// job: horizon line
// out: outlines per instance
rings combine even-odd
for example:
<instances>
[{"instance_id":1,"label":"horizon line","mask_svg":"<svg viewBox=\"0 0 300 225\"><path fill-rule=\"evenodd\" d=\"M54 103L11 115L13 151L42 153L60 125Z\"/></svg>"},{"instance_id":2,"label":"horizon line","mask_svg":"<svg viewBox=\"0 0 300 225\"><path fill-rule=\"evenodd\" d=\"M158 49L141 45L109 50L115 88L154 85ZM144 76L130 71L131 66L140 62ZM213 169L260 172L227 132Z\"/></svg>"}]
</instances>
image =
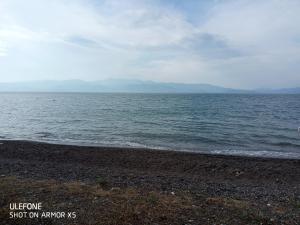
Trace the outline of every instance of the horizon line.
<instances>
[{"instance_id":1,"label":"horizon line","mask_svg":"<svg viewBox=\"0 0 300 225\"><path fill-rule=\"evenodd\" d=\"M30 80L10 81L0 81L0 84L9 84L24 83L45 82L63 82L76 81L90 83L96 82L113 81L131 81L146 82L158 84L169 84L190 85L207 85L221 88L237 90L244 91L273 91L285 89L295 89L300 88L300 84L299 86L280 87L276 88L276 87L271 88L265 87L245 88L241 88L229 87L215 84L207 83L202 83L198 82L194 83L183 82L163 81L148 80L142 79L134 79L114 78L109 78L107 79L90 80L78 79L61 79L63 80L55 79L34 80Z\"/></svg>"}]
</instances>

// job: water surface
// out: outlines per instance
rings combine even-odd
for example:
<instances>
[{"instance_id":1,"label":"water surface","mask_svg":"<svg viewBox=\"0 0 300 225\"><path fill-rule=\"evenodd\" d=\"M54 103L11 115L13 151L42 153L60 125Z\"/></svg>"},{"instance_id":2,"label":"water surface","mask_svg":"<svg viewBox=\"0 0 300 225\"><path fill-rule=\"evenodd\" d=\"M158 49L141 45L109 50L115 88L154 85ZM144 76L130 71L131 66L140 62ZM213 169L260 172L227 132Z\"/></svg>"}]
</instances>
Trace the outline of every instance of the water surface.
<instances>
[{"instance_id":1,"label":"water surface","mask_svg":"<svg viewBox=\"0 0 300 225\"><path fill-rule=\"evenodd\" d=\"M251 155L294 158L300 158L300 134L297 129L300 125L300 95L272 95L220 94L140 94L66 93L0 93L0 138L42 141L59 143L106 146L140 147L226 154Z\"/></svg>"}]
</instances>

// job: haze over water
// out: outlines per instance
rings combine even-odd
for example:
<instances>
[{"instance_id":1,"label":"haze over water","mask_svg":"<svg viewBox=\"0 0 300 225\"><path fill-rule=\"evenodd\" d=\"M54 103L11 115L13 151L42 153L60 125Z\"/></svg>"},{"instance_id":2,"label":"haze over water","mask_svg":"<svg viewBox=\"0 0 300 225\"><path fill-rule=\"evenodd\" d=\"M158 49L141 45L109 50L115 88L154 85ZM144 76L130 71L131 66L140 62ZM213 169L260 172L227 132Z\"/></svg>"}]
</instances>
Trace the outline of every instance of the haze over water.
<instances>
[{"instance_id":1,"label":"haze over water","mask_svg":"<svg viewBox=\"0 0 300 225\"><path fill-rule=\"evenodd\" d=\"M15 139L41 141L60 143L86 145L130 147L139 147L191 151L224 154L300 158L300 134L297 129L300 125L300 95L258 95L236 94L119 94L91 93L87 94L81 93L0 93L0 139Z\"/></svg>"}]
</instances>

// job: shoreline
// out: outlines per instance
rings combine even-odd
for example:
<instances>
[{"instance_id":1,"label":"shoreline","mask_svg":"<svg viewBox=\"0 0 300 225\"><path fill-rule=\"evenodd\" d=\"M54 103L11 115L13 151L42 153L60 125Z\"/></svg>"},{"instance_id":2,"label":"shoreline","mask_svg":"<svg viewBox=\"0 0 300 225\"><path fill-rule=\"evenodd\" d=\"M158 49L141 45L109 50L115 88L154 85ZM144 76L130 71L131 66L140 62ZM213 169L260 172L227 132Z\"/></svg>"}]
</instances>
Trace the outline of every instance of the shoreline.
<instances>
[{"instance_id":1,"label":"shoreline","mask_svg":"<svg viewBox=\"0 0 300 225\"><path fill-rule=\"evenodd\" d=\"M255 151L231 150L227 150L228 153L225 153L220 150L204 151L205 150L179 149L173 149L165 147L161 147L149 146L149 147L141 145L142 146L135 146L123 145L125 146L117 145L107 145L88 143L81 142L75 143L77 142L57 141L38 140L20 139L0 139L0 146L2 142L25 142L43 144L55 145L75 147L83 147L103 149L116 149L146 151L154 151L173 152L193 154L218 156L231 157L235 157L258 158L267 159L300 160L300 153L292 152L273 152L272 151L273 155L269 155L267 150L261 151ZM246 154L242 153L246 151ZM265 152L267 154L261 154Z\"/></svg>"},{"instance_id":2,"label":"shoreline","mask_svg":"<svg viewBox=\"0 0 300 225\"><path fill-rule=\"evenodd\" d=\"M193 225L204 224L252 224L258 221L262 224L296 224L299 218L300 196L300 159L290 159L266 158L205 154L160 150L106 147L94 147L50 144L30 141L1 141L0 148L0 201L2 205L0 209L0 218L5 216L6 209L8 202L42 202L45 207L55 210L77 209L79 223L99 224L99 221L107 221L100 224L163 224L189 224ZM4 220L8 224L16 224L17 220ZM85 208L92 209L86 213ZM27 224L35 224L30 220ZM70 203L67 207L64 202Z\"/></svg>"},{"instance_id":3,"label":"shoreline","mask_svg":"<svg viewBox=\"0 0 300 225\"><path fill-rule=\"evenodd\" d=\"M233 155L212 154L206 153L177 151L175 150L160 150L144 148L101 147L91 146L74 145L52 144L43 142L29 141L2 141L0 147L0 158L11 160L19 160L28 162L33 161L47 161L47 159L51 159L53 163L57 162L59 166L63 162L72 164L76 163L83 164L88 164L92 166L109 168L118 167L133 170L139 169L152 171L161 170L161 172L169 171L177 173L187 172L193 174L197 174L201 172L207 178L213 172L214 175L219 175L224 179L228 176L234 175L233 171L244 171L243 174L247 171L252 176L263 177L263 176L272 178L277 177L281 177L286 180L291 176L298 179L288 179L292 182L299 180L300 184L300 159L273 158ZM299 175L299 177L293 176L293 174ZM208 175L203 173L208 171Z\"/></svg>"}]
</instances>

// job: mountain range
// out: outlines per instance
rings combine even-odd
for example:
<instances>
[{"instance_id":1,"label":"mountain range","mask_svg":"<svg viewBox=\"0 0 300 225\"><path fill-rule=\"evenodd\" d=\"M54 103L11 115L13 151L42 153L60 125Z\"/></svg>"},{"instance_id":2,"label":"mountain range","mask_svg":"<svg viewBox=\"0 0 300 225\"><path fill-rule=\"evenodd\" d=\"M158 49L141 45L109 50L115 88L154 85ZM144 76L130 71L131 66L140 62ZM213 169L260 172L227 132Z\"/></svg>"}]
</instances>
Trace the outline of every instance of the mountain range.
<instances>
[{"instance_id":1,"label":"mountain range","mask_svg":"<svg viewBox=\"0 0 300 225\"><path fill-rule=\"evenodd\" d=\"M197 84L175 83L170 83L136 80L128 80L108 79L110 80L94 81L71 80L57 81L52 80L23 82L4 83L0 83L0 92L117 92L130 93L128 92L137 93L249 93L292 94L300 94L300 87L293 88L273 89L258 89L248 90L227 88L208 84Z\"/></svg>"}]
</instances>

